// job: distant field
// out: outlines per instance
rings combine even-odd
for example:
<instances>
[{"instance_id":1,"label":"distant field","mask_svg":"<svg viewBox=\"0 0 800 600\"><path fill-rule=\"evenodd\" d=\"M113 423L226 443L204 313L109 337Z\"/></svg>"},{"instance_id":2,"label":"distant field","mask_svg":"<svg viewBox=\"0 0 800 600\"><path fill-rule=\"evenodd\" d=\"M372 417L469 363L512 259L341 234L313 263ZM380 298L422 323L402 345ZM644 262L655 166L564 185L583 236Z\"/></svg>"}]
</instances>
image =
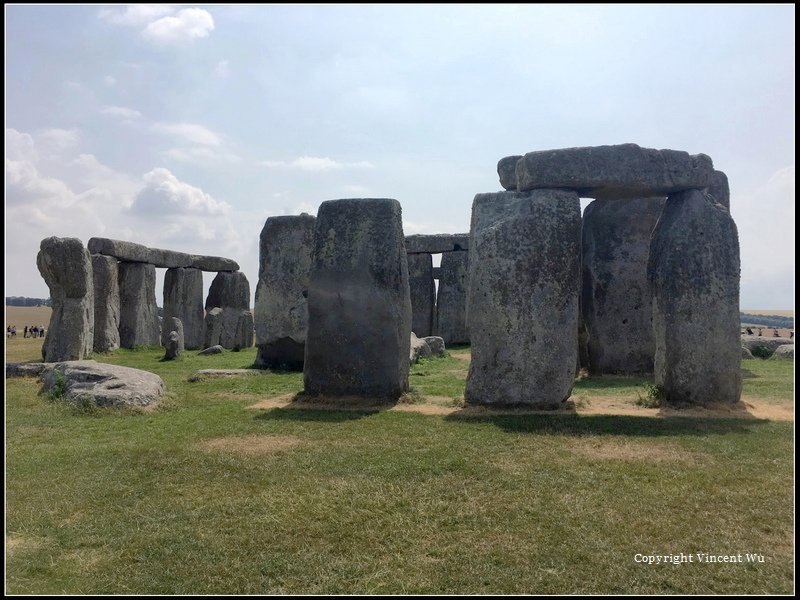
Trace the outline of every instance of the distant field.
<instances>
[{"instance_id":1,"label":"distant field","mask_svg":"<svg viewBox=\"0 0 800 600\"><path fill-rule=\"evenodd\" d=\"M773 316L794 317L794 310L763 310L745 309L741 309L740 312L749 314L769 316Z\"/></svg>"},{"instance_id":2,"label":"distant field","mask_svg":"<svg viewBox=\"0 0 800 600\"><path fill-rule=\"evenodd\" d=\"M12 325L16 326L18 335L22 335L22 332L25 326L44 325L48 329L52 310L50 307L27 307L5 306L5 327Z\"/></svg>"}]
</instances>

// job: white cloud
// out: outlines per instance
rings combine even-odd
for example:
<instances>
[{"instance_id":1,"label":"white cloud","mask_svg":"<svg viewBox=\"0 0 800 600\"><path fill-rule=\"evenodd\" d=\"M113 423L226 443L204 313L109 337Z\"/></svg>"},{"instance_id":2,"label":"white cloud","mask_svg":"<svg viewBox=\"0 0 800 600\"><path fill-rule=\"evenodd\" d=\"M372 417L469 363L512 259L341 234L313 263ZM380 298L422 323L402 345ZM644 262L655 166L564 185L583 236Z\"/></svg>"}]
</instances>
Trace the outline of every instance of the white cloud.
<instances>
[{"instance_id":1,"label":"white cloud","mask_svg":"<svg viewBox=\"0 0 800 600\"><path fill-rule=\"evenodd\" d=\"M33 137L26 133L22 133L12 128L5 128L5 156L7 160L10 159L16 161L34 161L38 160L38 154L35 148Z\"/></svg>"},{"instance_id":2,"label":"white cloud","mask_svg":"<svg viewBox=\"0 0 800 600\"><path fill-rule=\"evenodd\" d=\"M230 74L230 66L228 60L220 60L216 65L214 70L214 74L218 77L222 79L226 79Z\"/></svg>"},{"instance_id":3,"label":"white cloud","mask_svg":"<svg viewBox=\"0 0 800 600\"><path fill-rule=\"evenodd\" d=\"M227 214L230 210L230 205L216 200L201 189L179 180L168 170L164 168L157 168L143 175L145 186L137 195L131 208L135 212L152 216L163 214L186 214L205 215L209 216Z\"/></svg>"},{"instance_id":4,"label":"white cloud","mask_svg":"<svg viewBox=\"0 0 800 600\"><path fill-rule=\"evenodd\" d=\"M207 147L176 147L168 150L163 153L166 158L184 163L202 165L212 165L222 163L237 163L241 159L236 155L226 151L217 150Z\"/></svg>"},{"instance_id":5,"label":"white cloud","mask_svg":"<svg viewBox=\"0 0 800 600\"><path fill-rule=\"evenodd\" d=\"M37 145L42 146L47 150L51 152L62 152L77 146L80 138L80 133L78 129L74 128L70 129L51 128L37 132L35 136Z\"/></svg>"},{"instance_id":6,"label":"white cloud","mask_svg":"<svg viewBox=\"0 0 800 600\"><path fill-rule=\"evenodd\" d=\"M349 163L344 163L338 162L328 157L321 157L301 156L290 162L283 161L267 160L261 161L260 164L269 168L294 168L306 171L316 171L314 172L354 168L373 168L373 165L368 161L361 161Z\"/></svg>"},{"instance_id":7,"label":"white cloud","mask_svg":"<svg viewBox=\"0 0 800 600\"><path fill-rule=\"evenodd\" d=\"M103 80L103 81L106 86L111 87L115 85L117 81L116 78L110 75L106 75Z\"/></svg>"},{"instance_id":8,"label":"white cloud","mask_svg":"<svg viewBox=\"0 0 800 600\"><path fill-rule=\"evenodd\" d=\"M162 44L178 44L188 42L198 38L207 37L214 28L213 18L208 11L196 8L181 9L173 16L166 16L149 23L142 32L142 36L149 41Z\"/></svg>"},{"instance_id":9,"label":"white cloud","mask_svg":"<svg viewBox=\"0 0 800 600\"><path fill-rule=\"evenodd\" d=\"M154 132L174 136L196 144L216 146L220 144L221 140L220 136L202 125L189 123L156 123L152 128Z\"/></svg>"},{"instance_id":10,"label":"white cloud","mask_svg":"<svg viewBox=\"0 0 800 600\"><path fill-rule=\"evenodd\" d=\"M128 120L136 120L142 118L142 114L137 110L125 107L109 105L110 106L104 106L101 110L101 114L118 117Z\"/></svg>"},{"instance_id":11,"label":"white cloud","mask_svg":"<svg viewBox=\"0 0 800 600\"><path fill-rule=\"evenodd\" d=\"M99 11L98 16L103 20L110 23L119 25L136 26L143 25L151 22L163 16L174 12L174 8L169 5L142 4L138 5L130 5L126 6L124 11L109 9L103 9Z\"/></svg>"}]
</instances>

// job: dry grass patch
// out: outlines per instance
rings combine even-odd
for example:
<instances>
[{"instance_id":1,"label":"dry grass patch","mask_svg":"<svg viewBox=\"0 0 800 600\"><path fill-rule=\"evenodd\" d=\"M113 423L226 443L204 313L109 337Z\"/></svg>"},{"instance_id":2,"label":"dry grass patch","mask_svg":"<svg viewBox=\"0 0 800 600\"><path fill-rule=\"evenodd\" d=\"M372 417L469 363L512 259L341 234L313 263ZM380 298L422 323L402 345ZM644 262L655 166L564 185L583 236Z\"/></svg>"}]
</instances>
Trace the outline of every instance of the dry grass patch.
<instances>
[{"instance_id":1,"label":"dry grass patch","mask_svg":"<svg viewBox=\"0 0 800 600\"><path fill-rule=\"evenodd\" d=\"M590 437L570 440L568 447L573 452L587 458L599 460L611 460L627 462L637 462L661 464L679 464L692 466L709 461L712 458L708 455L689 451L675 444L645 442L629 439L615 439Z\"/></svg>"},{"instance_id":2,"label":"dry grass patch","mask_svg":"<svg viewBox=\"0 0 800 600\"><path fill-rule=\"evenodd\" d=\"M10 534L6 536L6 542L5 546L6 550L6 554L9 558L14 555L21 553L29 552L38 550L44 545L44 541L41 539L20 535Z\"/></svg>"},{"instance_id":3,"label":"dry grass patch","mask_svg":"<svg viewBox=\"0 0 800 600\"><path fill-rule=\"evenodd\" d=\"M249 436L231 436L206 440L198 444L199 448L205 451L219 451L255 456L271 454L289 449L301 444L301 439L293 436L279 435L253 435Z\"/></svg>"}]
</instances>

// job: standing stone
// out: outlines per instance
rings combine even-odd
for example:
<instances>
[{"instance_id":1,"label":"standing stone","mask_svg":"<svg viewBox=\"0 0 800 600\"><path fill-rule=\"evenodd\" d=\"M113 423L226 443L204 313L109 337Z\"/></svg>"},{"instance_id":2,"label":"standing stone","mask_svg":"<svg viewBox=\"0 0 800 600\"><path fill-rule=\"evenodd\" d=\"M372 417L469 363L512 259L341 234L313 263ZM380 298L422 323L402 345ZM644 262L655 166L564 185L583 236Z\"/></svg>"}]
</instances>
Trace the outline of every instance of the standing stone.
<instances>
[{"instance_id":1,"label":"standing stone","mask_svg":"<svg viewBox=\"0 0 800 600\"><path fill-rule=\"evenodd\" d=\"M132 349L140 345L160 345L160 326L158 318L155 291L155 267L151 264L121 262L119 266L120 310L120 347Z\"/></svg>"},{"instance_id":2,"label":"standing stone","mask_svg":"<svg viewBox=\"0 0 800 600\"><path fill-rule=\"evenodd\" d=\"M244 312L250 312L249 302L250 298L250 290L249 283L243 272L219 272L212 282L206 302L206 310L217 307L222 309L219 339L218 343L227 349L232 349L238 345L241 349L242 338L237 338L237 330L240 318ZM252 333L249 340L252 347Z\"/></svg>"},{"instance_id":3,"label":"standing stone","mask_svg":"<svg viewBox=\"0 0 800 600\"><path fill-rule=\"evenodd\" d=\"M163 315L164 323L168 323L170 318L177 317L183 325L184 347L191 350L203 348L204 324L203 291L203 279L201 270L193 268L171 268L166 271L164 282L163 296L164 300L163 309ZM166 346L169 334L172 330L165 325L162 329L162 344Z\"/></svg>"},{"instance_id":4,"label":"standing stone","mask_svg":"<svg viewBox=\"0 0 800 600\"><path fill-rule=\"evenodd\" d=\"M114 257L96 254L91 256L92 260L94 295L94 331L93 346L94 352L109 352L120 348L119 324L120 316L120 305L118 271L118 262Z\"/></svg>"},{"instance_id":5,"label":"standing stone","mask_svg":"<svg viewBox=\"0 0 800 600\"><path fill-rule=\"evenodd\" d=\"M238 319L235 327L234 338L232 349L236 351L252 347L254 338L254 319L251 311L240 311L238 314Z\"/></svg>"},{"instance_id":6,"label":"standing stone","mask_svg":"<svg viewBox=\"0 0 800 600\"><path fill-rule=\"evenodd\" d=\"M48 237L41 241L40 250L37 256L37 266L50 291L52 310L50 321L42 348L43 362L51 362L81 360L92 353L94 341L94 295L92 261L89 253L80 240L75 238Z\"/></svg>"},{"instance_id":7,"label":"standing stone","mask_svg":"<svg viewBox=\"0 0 800 600\"><path fill-rule=\"evenodd\" d=\"M435 295L435 287L433 274L432 257L430 253L407 254L412 313L412 331L420 337L430 336L433 330Z\"/></svg>"},{"instance_id":8,"label":"standing stone","mask_svg":"<svg viewBox=\"0 0 800 600\"><path fill-rule=\"evenodd\" d=\"M220 308L214 308L207 311L205 318L205 330L203 346L207 348L218 345L219 343L222 325L222 318L223 310Z\"/></svg>"},{"instance_id":9,"label":"standing stone","mask_svg":"<svg viewBox=\"0 0 800 600\"><path fill-rule=\"evenodd\" d=\"M313 242L315 217L307 214L296 216L268 217L260 236L260 259L259 278L256 291L254 313L256 341L258 349L256 365L267 367L281 367L302 370L308 325L307 299Z\"/></svg>"},{"instance_id":10,"label":"standing stone","mask_svg":"<svg viewBox=\"0 0 800 600\"><path fill-rule=\"evenodd\" d=\"M570 395L574 380L577 351L581 219L579 198L576 193L563 190L537 190L528 193L510 192L477 194L473 202L470 241L468 304L468 320L472 354L465 392L465 400L471 404L523 404L539 408L559 408Z\"/></svg>"},{"instance_id":11,"label":"standing stone","mask_svg":"<svg viewBox=\"0 0 800 600\"><path fill-rule=\"evenodd\" d=\"M181 356L185 348L184 333L183 325L180 319L174 317L164 318L164 326L162 329L170 331L164 344L166 350L164 360L170 360L175 359Z\"/></svg>"},{"instance_id":12,"label":"standing stone","mask_svg":"<svg viewBox=\"0 0 800 600\"><path fill-rule=\"evenodd\" d=\"M304 370L305 391L310 394L349 395L397 398L408 389L411 318L411 306L406 251L402 227L402 211L399 203L392 199L346 199L323 202L319 208L309 291L309 323Z\"/></svg>"},{"instance_id":13,"label":"standing stone","mask_svg":"<svg viewBox=\"0 0 800 600\"><path fill-rule=\"evenodd\" d=\"M740 368L741 354L739 299L740 260L737 228L728 211L715 203L709 202L701 191L693 190L669 196L652 236L648 273L653 295L653 318L656 347L655 358L655 383L663 387L666 405L704 405L720 403L736 403L740 399L742 384Z\"/></svg>"},{"instance_id":14,"label":"standing stone","mask_svg":"<svg viewBox=\"0 0 800 600\"><path fill-rule=\"evenodd\" d=\"M468 344L470 340L466 320L466 304L468 281L468 251L463 251L443 253L441 263L441 278L439 282L436 310L436 323L435 334L443 339L447 346L455 344Z\"/></svg>"},{"instance_id":15,"label":"standing stone","mask_svg":"<svg viewBox=\"0 0 800 600\"><path fill-rule=\"evenodd\" d=\"M723 172L716 169L713 173L710 185L705 189L706 193L712 196L716 202L730 210L730 190L727 175Z\"/></svg>"},{"instance_id":16,"label":"standing stone","mask_svg":"<svg viewBox=\"0 0 800 600\"><path fill-rule=\"evenodd\" d=\"M498 163L497 170L501 186L508 191L516 191L517 187L516 168L517 162L523 157L520 155L514 155L502 158Z\"/></svg>"},{"instance_id":17,"label":"standing stone","mask_svg":"<svg viewBox=\"0 0 800 600\"><path fill-rule=\"evenodd\" d=\"M664 205L664 198L597 200L589 204L584 212L582 232L582 312L588 338L589 371L594 374L628 373L652 373L655 348L652 324L652 299L647 277L647 269L651 234Z\"/></svg>"}]
</instances>

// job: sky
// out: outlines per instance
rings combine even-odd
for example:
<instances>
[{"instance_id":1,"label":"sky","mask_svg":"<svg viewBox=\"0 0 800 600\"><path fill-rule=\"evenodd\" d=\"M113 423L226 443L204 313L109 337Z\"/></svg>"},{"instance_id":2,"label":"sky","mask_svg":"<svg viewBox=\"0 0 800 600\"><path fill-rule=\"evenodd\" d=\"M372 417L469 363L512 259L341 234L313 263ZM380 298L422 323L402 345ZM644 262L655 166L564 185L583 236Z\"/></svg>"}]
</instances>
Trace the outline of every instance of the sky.
<instances>
[{"instance_id":1,"label":"sky","mask_svg":"<svg viewBox=\"0 0 800 600\"><path fill-rule=\"evenodd\" d=\"M280 6L167 5L5 6L5 296L49 297L49 292L35 265L40 241L46 237L107 237L198 254L237 259L254 292L258 274L259 233L269 216L315 212L322 201L339 198L390 197L402 203L405 234L468 232L474 194L501 190L495 166L502 156L556 148L626 143L708 154L731 181L731 213L738 226L741 252L741 308L746 309L794 308L795 72L795 6L753 6L331 5ZM157 300L160 305L164 270L158 269ZM205 273L206 288L214 273Z\"/></svg>"}]
</instances>

